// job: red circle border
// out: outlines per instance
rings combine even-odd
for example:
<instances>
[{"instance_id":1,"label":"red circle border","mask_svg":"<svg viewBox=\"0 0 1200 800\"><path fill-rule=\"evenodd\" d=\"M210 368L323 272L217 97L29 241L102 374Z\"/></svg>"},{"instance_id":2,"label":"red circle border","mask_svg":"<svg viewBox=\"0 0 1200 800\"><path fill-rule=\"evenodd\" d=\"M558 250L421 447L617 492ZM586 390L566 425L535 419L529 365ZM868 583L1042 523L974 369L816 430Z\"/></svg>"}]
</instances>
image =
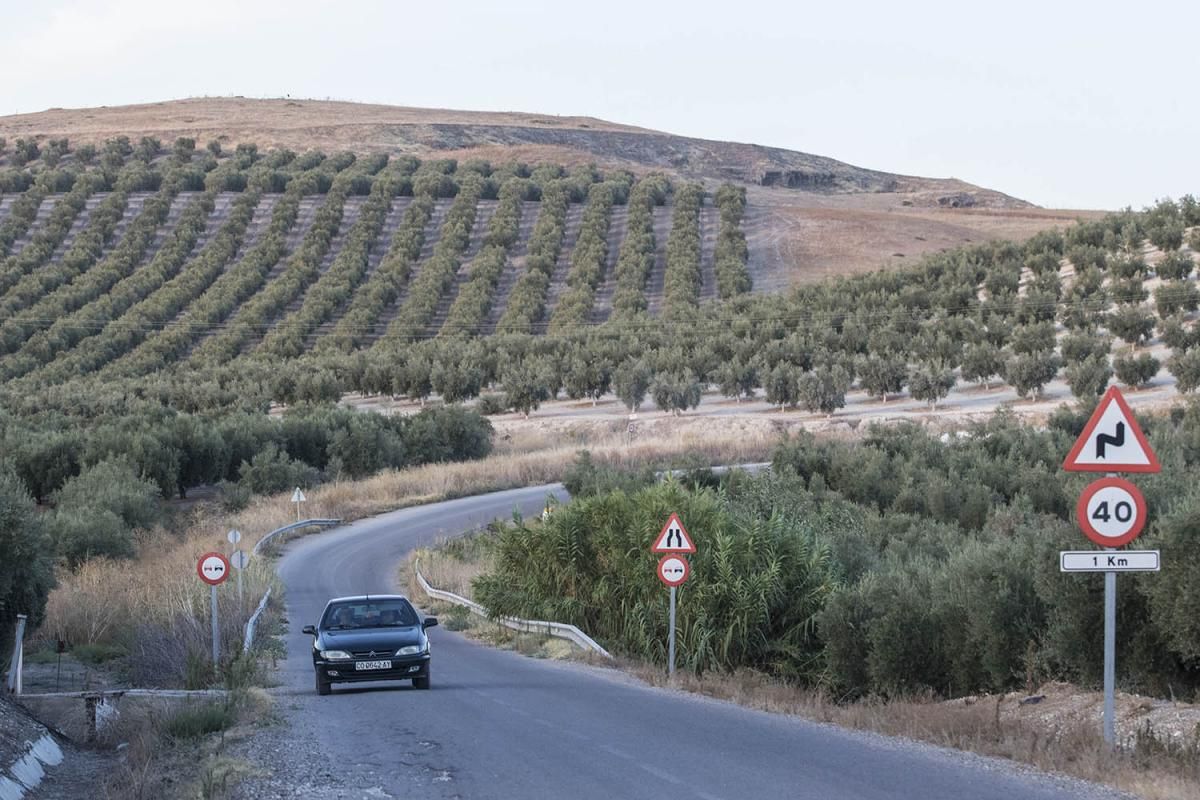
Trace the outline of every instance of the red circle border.
<instances>
[{"instance_id":1,"label":"red circle border","mask_svg":"<svg viewBox=\"0 0 1200 800\"><path fill-rule=\"evenodd\" d=\"M1145 528L1147 517L1147 508L1144 496L1138 487L1126 479L1115 477L1105 477L1090 483L1082 492L1076 506L1077 520L1082 531L1089 540L1103 547L1120 547L1133 541ZM1087 517L1087 505L1091 498L1102 489L1113 487L1124 489L1133 497L1137 514L1137 522L1131 530L1120 537L1106 537L1093 527Z\"/></svg>"},{"instance_id":2,"label":"red circle border","mask_svg":"<svg viewBox=\"0 0 1200 800\"><path fill-rule=\"evenodd\" d=\"M660 559L656 568L656 575L663 584L669 587L678 587L687 581L690 576L690 563L684 558L682 553L670 553L663 556ZM670 582L662 575L662 567L665 561L671 558L676 558L684 564L684 576L676 582Z\"/></svg>"},{"instance_id":3,"label":"red circle border","mask_svg":"<svg viewBox=\"0 0 1200 800\"><path fill-rule=\"evenodd\" d=\"M197 561L196 568L197 573L201 580L208 585L215 586L224 582L228 577L231 570L231 566L228 560L222 553L214 551L201 555ZM205 560L214 556L220 559L225 565L225 575L218 580L211 580L204 575L202 571L202 566Z\"/></svg>"}]
</instances>

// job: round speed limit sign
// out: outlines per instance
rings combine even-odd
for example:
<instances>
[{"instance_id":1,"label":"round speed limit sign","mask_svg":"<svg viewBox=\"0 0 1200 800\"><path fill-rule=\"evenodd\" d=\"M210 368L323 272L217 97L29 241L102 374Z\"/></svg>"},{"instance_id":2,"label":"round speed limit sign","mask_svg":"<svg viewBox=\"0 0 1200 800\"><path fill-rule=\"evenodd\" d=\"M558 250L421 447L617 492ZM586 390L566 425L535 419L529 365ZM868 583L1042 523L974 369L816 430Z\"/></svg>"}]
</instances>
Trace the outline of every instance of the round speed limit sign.
<instances>
[{"instance_id":1,"label":"round speed limit sign","mask_svg":"<svg viewBox=\"0 0 1200 800\"><path fill-rule=\"evenodd\" d=\"M1108 477L1093 482L1084 489L1077 505L1077 517L1084 534L1092 541L1104 547L1118 547L1129 543L1141 533L1146 523L1147 511L1144 496L1134 484L1122 478Z\"/></svg>"}]
</instances>

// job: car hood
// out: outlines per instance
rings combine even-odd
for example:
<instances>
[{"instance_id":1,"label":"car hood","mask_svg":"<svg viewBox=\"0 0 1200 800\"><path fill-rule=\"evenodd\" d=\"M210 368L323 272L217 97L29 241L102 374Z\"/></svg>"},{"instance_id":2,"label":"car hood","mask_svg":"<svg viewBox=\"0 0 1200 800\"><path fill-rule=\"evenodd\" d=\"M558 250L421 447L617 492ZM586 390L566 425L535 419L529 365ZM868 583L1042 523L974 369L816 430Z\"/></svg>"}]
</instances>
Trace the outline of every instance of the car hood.
<instances>
[{"instance_id":1,"label":"car hood","mask_svg":"<svg viewBox=\"0 0 1200 800\"><path fill-rule=\"evenodd\" d=\"M423 645L425 638L424 633L420 626L409 627L353 629L349 630L331 630L322 632L317 643L318 650L372 651L394 651L406 645Z\"/></svg>"}]
</instances>

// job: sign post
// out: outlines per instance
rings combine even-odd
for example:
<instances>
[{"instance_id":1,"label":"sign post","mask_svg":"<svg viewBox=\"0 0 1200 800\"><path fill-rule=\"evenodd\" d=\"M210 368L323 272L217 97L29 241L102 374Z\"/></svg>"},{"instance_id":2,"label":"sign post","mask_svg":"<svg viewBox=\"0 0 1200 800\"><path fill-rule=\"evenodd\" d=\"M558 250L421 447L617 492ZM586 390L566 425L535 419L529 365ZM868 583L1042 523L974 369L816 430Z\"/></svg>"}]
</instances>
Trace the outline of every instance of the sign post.
<instances>
[{"instance_id":1,"label":"sign post","mask_svg":"<svg viewBox=\"0 0 1200 800\"><path fill-rule=\"evenodd\" d=\"M1063 464L1066 471L1105 472L1109 475L1085 487L1077 505L1077 518L1085 536L1105 549L1098 552L1060 552L1060 571L1103 571L1105 576L1104 617L1104 740L1110 746L1115 745L1116 578L1118 571L1158 571L1159 565L1158 551L1116 551L1137 537L1145 527L1147 511L1143 494L1129 481L1116 477L1115 472L1152 473L1161 472L1161 465L1119 389L1113 385L1103 396ZM1087 563L1089 557L1092 562L1090 570Z\"/></svg>"},{"instance_id":2,"label":"sign post","mask_svg":"<svg viewBox=\"0 0 1200 800\"><path fill-rule=\"evenodd\" d=\"M675 670L676 626L676 588L686 582L690 574L690 566L684 555L696 552L695 546L676 513L672 513L658 536L652 549L654 553L663 554L657 565L657 574L660 581L669 587L669 630L668 653L668 675L673 678Z\"/></svg>"},{"instance_id":3,"label":"sign post","mask_svg":"<svg viewBox=\"0 0 1200 800\"><path fill-rule=\"evenodd\" d=\"M225 556L217 552L210 552L201 556L197 563L197 572L201 580L210 585L211 610L212 650L213 665L215 670L219 662L219 629L217 595L217 586L227 579L229 571L229 563Z\"/></svg>"},{"instance_id":4,"label":"sign post","mask_svg":"<svg viewBox=\"0 0 1200 800\"><path fill-rule=\"evenodd\" d=\"M231 564L238 569L237 582L239 609L244 608L243 597L243 588L241 571L244 567L244 561L240 567L237 562L237 557L242 551L236 548L230 557ZM236 529L231 529L227 535L227 540L232 544L236 546L243 536L240 531Z\"/></svg>"},{"instance_id":5,"label":"sign post","mask_svg":"<svg viewBox=\"0 0 1200 800\"><path fill-rule=\"evenodd\" d=\"M301 521L301 504L307 500L302 490L298 487L296 487L292 496L291 501L296 504L296 516L297 522Z\"/></svg>"},{"instance_id":6,"label":"sign post","mask_svg":"<svg viewBox=\"0 0 1200 800\"><path fill-rule=\"evenodd\" d=\"M246 552L238 548L231 554L229 558L231 566L237 571L237 586L239 602L239 608L244 608L242 573L249 562L250 558Z\"/></svg>"}]
</instances>

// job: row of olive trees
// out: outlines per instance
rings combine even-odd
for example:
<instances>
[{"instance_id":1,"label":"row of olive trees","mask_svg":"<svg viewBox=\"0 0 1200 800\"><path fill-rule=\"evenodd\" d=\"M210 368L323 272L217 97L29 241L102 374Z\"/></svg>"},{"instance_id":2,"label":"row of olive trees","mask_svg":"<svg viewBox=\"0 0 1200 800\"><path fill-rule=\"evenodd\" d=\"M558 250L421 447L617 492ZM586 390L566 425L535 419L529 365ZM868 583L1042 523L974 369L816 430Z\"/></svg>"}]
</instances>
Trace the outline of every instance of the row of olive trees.
<instances>
[{"instance_id":1,"label":"row of olive trees","mask_svg":"<svg viewBox=\"0 0 1200 800\"><path fill-rule=\"evenodd\" d=\"M652 173L641 178L631 191L627 204L627 230L614 268L615 278L615 288L613 300L613 315L619 317L628 317L647 310L645 289L654 265L656 246L653 213L654 208L665 203L670 184L666 177L657 173Z\"/></svg>"},{"instance_id":2,"label":"row of olive trees","mask_svg":"<svg viewBox=\"0 0 1200 800\"><path fill-rule=\"evenodd\" d=\"M418 192L407 209L386 253L376 268L355 294L347 310L338 320L333 330L318 341L318 350L344 352L364 346L371 341L371 335L383 311L394 303L408 283L426 240L426 228L435 213L436 199L433 194Z\"/></svg>"},{"instance_id":3,"label":"row of olive trees","mask_svg":"<svg viewBox=\"0 0 1200 800\"><path fill-rule=\"evenodd\" d=\"M725 300L751 290L751 280L747 266L749 254L745 234L741 228L746 206L746 189L726 182L714 193L713 201L720 213L720 224L714 251L714 268L718 295Z\"/></svg>"},{"instance_id":4,"label":"row of olive trees","mask_svg":"<svg viewBox=\"0 0 1200 800\"><path fill-rule=\"evenodd\" d=\"M491 310L494 295L508 260L509 251L518 241L523 200L530 195L535 185L527 178L512 177L501 188L497 206L489 221L481 249L469 265L469 276L453 300L441 329L444 333L461 333L478 332Z\"/></svg>"},{"instance_id":5,"label":"row of olive trees","mask_svg":"<svg viewBox=\"0 0 1200 800\"><path fill-rule=\"evenodd\" d=\"M560 297L550 317L548 331L555 333L588 323L594 306L596 290L604 279L609 252L608 235L614 206L627 202L633 178L629 173L618 173L602 183L594 184L589 191L588 203L581 221L580 231L570 257L571 265L567 277L567 288Z\"/></svg>"},{"instance_id":6,"label":"row of olive trees","mask_svg":"<svg viewBox=\"0 0 1200 800\"><path fill-rule=\"evenodd\" d=\"M405 177L405 173L390 169L381 173L374 182L371 193L360 209L358 219L346 234L344 243L327 270L319 275L303 292L303 299L299 308L283 317L263 339L260 348L263 353L283 357L294 357L305 351L308 336L348 301L365 276L371 251L375 247L396 194L398 178ZM408 166L402 163L401 170Z\"/></svg>"},{"instance_id":7,"label":"row of olive trees","mask_svg":"<svg viewBox=\"0 0 1200 800\"><path fill-rule=\"evenodd\" d=\"M29 291L28 299L21 310L9 309L10 316L0 326L0 353L10 353L25 344L34 333L43 330L55 321L106 294L119 279L126 276L139 266L149 249L157 231L167 218L176 193L169 185L143 204L141 213L130 223L119 244L108 253L104 251L125 211L125 193L115 193L94 212L87 229L80 234L57 264L39 271ZM179 220L178 230L194 242L213 206L212 195L206 192L191 203Z\"/></svg>"},{"instance_id":8,"label":"row of olive trees","mask_svg":"<svg viewBox=\"0 0 1200 800\"><path fill-rule=\"evenodd\" d=\"M228 309L221 303L218 313L228 320L219 330L205 340L192 354L193 359L225 359L233 357L257 338L265 334L269 326L315 277L341 225L350 184L360 175L371 175L381 167L378 162L364 163L360 160L337 171L330 187L296 250L288 254L287 233L296 223L301 194L289 191L284 197L288 207L276 209L270 233L222 281L227 288L221 293L229 300L241 299L240 305ZM267 280L281 260L284 264L272 280Z\"/></svg>"},{"instance_id":9,"label":"row of olive trees","mask_svg":"<svg viewBox=\"0 0 1200 800\"><path fill-rule=\"evenodd\" d=\"M219 278L229 278L226 268L238 252L259 194L252 192L253 203L243 203L241 214L235 216L198 256L188 262L186 268L158 283L153 290L142 296L117 319L106 318L102 329L77 341L73 348L31 376L35 380L95 371L124 355L169 324ZM332 237L331 229L340 218L340 212L334 221L318 218L305 242L310 248L307 253ZM253 329L246 314L242 328L223 330L222 335L249 337ZM266 302L254 310L264 314ZM138 270L130 279L143 277Z\"/></svg>"},{"instance_id":10,"label":"row of olive trees","mask_svg":"<svg viewBox=\"0 0 1200 800\"><path fill-rule=\"evenodd\" d=\"M407 295L381 341L392 343L408 341L423 334L437 310L440 301L452 286L469 244L477 212L477 207L483 191L484 178L469 173L461 177L458 194L447 213L440 232L440 237L429 260L424 262L409 286Z\"/></svg>"},{"instance_id":11,"label":"row of olive trees","mask_svg":"<svg viewBox=\"0 0 1200 800\"><path fill-rule=\"evenodd\" d=\"M530 333L541 318L552 275L561 250L566 228L566 220L572 193L571 187L564 178L554 180L543 188L539 214L526 249L525 270L518 279L509 295L507 304L497 325L497 331Z\"/></svg>"},{"instance_id":12,"label":"row of olive trees","mask_svg":"<svg viewBox=\"0 0 1200 800\"><path fill-rule=\"evenodd\" d=\"M104 186L104 177L94 173L87 173L76 180L71 190L59 198L47 218L18 254L9 256L0 263L0 297L5 296L21 281L50 262L52 255L65 240L77 217L83 212L89 197ZM125 193L117 193L117 197L106 204L105 217L109 214L109 208L116 206L119 213L124 207Z\"/></svg>"},{"instance_id":13,"label":"row of olive trees","mask_svg":"<svg viewBox=\"0 0 1200 800\"><path fill-rule=\"evenodd\" d=\"M704 190L702 184L694 183L678 187L675 192L672 224L667 243L664 283L663 315L669 320L685 320L691 317L698 304L702 278L700 267L701 256L700 213L704 198Z\"/></svg>"}]
</instances>

